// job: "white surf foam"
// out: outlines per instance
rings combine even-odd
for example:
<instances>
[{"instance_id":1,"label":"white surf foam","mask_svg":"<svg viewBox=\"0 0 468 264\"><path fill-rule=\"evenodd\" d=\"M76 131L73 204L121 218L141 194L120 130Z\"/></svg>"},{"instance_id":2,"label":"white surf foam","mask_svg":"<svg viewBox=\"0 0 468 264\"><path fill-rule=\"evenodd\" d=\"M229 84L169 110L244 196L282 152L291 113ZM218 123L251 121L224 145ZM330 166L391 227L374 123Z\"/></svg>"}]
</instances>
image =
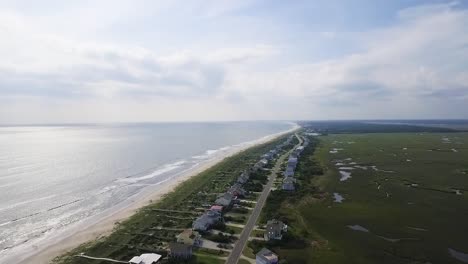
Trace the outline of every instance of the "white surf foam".
<instances>
[{"instance_id":1,"label":"white surf foam","mask_svg":"<svg viewBox=\"0 0 468 264\"><path fill-rule=\"evenodd\" d=\"M145 180L151 179L179 168L187 162L184 160L178 161L173 163L164 165L158 169L157 169L151 173L143 176L137 177L128 177L119 179L115 182L117 182L136 183Z\"/></svg>"}]
</instances>

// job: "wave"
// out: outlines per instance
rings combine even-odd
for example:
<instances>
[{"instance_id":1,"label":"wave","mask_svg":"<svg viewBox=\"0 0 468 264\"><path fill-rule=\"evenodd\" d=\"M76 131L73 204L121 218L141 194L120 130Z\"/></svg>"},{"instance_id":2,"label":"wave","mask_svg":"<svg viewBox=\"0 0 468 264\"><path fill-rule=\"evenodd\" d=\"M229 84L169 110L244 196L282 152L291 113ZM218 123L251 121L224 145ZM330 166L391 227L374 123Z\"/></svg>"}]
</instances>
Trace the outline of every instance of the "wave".
<instances>
[{"instance_id":1,"label":"wave","mask_svg":"<svg viewBox=\"0 0 468 264\"><path fill-rule=\"evenodd\" d=\"M232 148L234 146L227 146L217 149L213 149L215 150L210 149L206 151L201 155L198 155L192 156L192 159L200 160L207 159L212 157L216 154L220 152L223 152L228 150Z\"/></svg>"},{"instance_id":2,"label":"wave","mask_svg":"<svg viewBox=\"0 0 468 264\"><path fill-rule=\"evenodd\" d=\"M70 202L64 203L57 206L46 209L41 211L35 212L25 216L20 217L1 223L0 222L0 227L3 226L17 222L23 220L36 216L41 214L59 209L63 207L77 203L81 201L83 201L83 199L77 199ZM46 197L44 199L48 198L50 197Z\"/></svg>"},{"instance_id":3,"label":"wave","mask_svg":"<svg viewBox=\"0 0 468 264\"><path fill-rule=\"evenodd\" d=\"M21 220L22 220L38 215L42 213L40 212L35 212L37 213L33 213L22 217L16 218L12 220L2 223L0 223L0 226L4 226L12 223L17 222Z\"/></svg>"},{"instance_id":4,"label":"wave","mask_svg":"<svg viewBox=\"0 0 468 264\"><path fill-rule=\"evenodd\" d=\"M21 184L21 182L19 181L15 181L17 182L11 182L4 184L0 185L0 188L10 187L16 185ZM1 208L0 211L2 210Z\"/></svg>"},{"instance_id":5,"label":"wave","mask_svg":"<svg viewBox=\"0 0 468 264\"><path fill-rule=\"evenodd\" d=\"M154 171L149 174L143 176L137 177L130 176L125 178L118 179L116 182L132 183L136 183L153 178L177 169L179 168L187 162L183 159L182 161L178 161L173 163L164 165L158 169Z\"/></svg>"},{"instance_id":6,"label":"wave","mask_svg":"<svg viewBox=\"0 0 468 264\"><path fill-rule=\"evenodd\" d=\"M50 199L56 197L56 195L51 195L43 197L28 200L20 202L6 206L7 207L0 208L0 211L2 211L14 208L18 206L19 206L31 203L38 201L40 201ZM1 185L0 187L2 187Z\"/></svg>"},{"instance_id":7,"label":"wave","mask_svg":"<svg viewBox=\"0 0 468 264\"><path fill-rule=\"evenodd\" d=\"M48 209L45 211L52 211L63 207L66 206L82 201L84 199L76 199L76 200L62 204Z\"/></svg>"}]
</instances>

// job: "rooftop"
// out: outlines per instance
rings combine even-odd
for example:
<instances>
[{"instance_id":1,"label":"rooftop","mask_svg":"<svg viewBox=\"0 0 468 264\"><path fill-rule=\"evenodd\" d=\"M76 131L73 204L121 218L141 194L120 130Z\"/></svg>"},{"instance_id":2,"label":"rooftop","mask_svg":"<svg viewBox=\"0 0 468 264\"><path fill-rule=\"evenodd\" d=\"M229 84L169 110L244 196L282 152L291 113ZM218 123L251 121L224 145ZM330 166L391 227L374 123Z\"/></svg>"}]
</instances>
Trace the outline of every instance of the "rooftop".
<instances>
[{"instance_id":1,"label":"rooftop","mask_svg":"<svg viewBox=\"0 0 468 264\"><path fill-rule=\"evenodd\" d=\"M222 211L223 210L223 206L216 205L212 205L214 206L211 206L210 210L218 211Z\"/></svg>"},{"instance_id":2,"label":"rooftop","mask_svg":"<svg viewBox=\"0 0 468 264\"><path fill-rule=\"evenodd\" d=\"M162 256L158 254L150 253L146 254L141 254L143 255L133 257L129 262L129 263L134 264L153 264L157 262Z\"/></svg>"},{"instance_id":3,"label":"rooftop","mask_svg":"<svg viewBox=\"0 0 468 264\"><path fill-rule=\"evenodd\" d=\"M265 248L264 248L258 252L257 255L257 256L265 259L266 260L271 261L278 260L278 256L276 254L269 250Z\"/></svg>"}]
</instances>

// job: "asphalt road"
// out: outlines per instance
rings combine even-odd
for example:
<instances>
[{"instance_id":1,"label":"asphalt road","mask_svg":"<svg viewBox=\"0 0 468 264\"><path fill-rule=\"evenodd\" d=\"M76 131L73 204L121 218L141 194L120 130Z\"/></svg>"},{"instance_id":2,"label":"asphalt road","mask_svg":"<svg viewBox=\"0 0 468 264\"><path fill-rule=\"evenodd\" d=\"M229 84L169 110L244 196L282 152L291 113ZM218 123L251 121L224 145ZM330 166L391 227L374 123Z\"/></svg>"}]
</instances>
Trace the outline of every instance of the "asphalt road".
<instances>
[{"instance_id":1,"label":"asphalt road","mask_svg":"<svg viewBox=\"0 0 468 264\"><path fill-rule=\"evenodd\" d=\"M289 151L283 155L279 158L274 166L270 175L269 180L262 192L253 211L246 224L238 240L235 244L225 264L237 264L238 261L254 227L258 219L271 189L276 178L276 174L280 169L280 167L283 162L289 155L292 151ZM296 147L302 144L302 140L296 133L296 137L299 139L299 143Z\"/></svg>"}]
</instances>

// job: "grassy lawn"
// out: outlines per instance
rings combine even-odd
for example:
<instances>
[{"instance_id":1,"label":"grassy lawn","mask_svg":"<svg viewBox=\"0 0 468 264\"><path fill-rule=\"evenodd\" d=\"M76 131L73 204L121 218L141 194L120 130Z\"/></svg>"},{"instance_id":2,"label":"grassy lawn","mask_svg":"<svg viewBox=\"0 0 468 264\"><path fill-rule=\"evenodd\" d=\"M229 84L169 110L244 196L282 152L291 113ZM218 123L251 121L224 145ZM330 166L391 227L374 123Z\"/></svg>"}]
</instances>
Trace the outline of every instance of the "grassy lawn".
<instances>
[{"instance_id":1,"label":"grassy lawn","mask_svg":"<svg viewBox=\"0 0 468 264\"><path fill-rule=\"evenodd\" d=\"M201 264L223 264L225 261L212 256L206 254L196 253L195 254L195 259L196 263Z\"/></svg>"},{"instance_id":2,"label":"grassy lawn","mask_svg":"<svg viewBox=\"0 0 468 264\"><path fill-rule=\"evenodd\" d=\"M209 255L217 257L226 257L230 254L227 252L222 250L218 250L205 248L199 248L195 251L199 254L202 254Z\"/></svg>"},{"instance_id":3,"label":"grassy lawn","mask_svg":"<svg viewBox=\"0 0 468 264\"><path fill-rule=\"evenodd\" d=\"M240 259L238 262L238 264L250 264L250 262L244 259Z\"/></svg>"},{"instance_id":4,"label":"grassy lawn","mask_svg":"<svg viewBox=\"0 0 468 264\"><path fill-rule=\"evenodd\" d=\"M257 230L252 230L252 233L249 235L252 237L263 237L265 233L265 231Z\"/></svg>"},{"instance_id":5,"label":"grassy lawn","mask_svg":"<svg viewBox=\"0 0 468 264\"><path fill-rule=\"evenodd\" d=\"M231 230L235 233L233 234L239 234L241 233L243 229L239 227L233 226L231 226L227 225L225 232L230 233L230 229Z\"/></svg>"},{"instance_id":6,"label":"grassy lawn","mask_svg":"<svg viewBox=\"0 0 468 264\"><path fill-rule=\"evenodd\" d=\"M322 136L317 149L311 157L301 157L299 181L301 186L297 192L285 198L281 198L282 192L273 193L277 197L270 197L267 205L262 214L262 222L274 216L288 223L293 241L297 238L306 238L305 244L301 243L294 247L287 243L267 245L290 263L392 263L462 263L448 255L448 247L468 254L468 210L468 133L439 134L435 133L395 133L393 134L347 134ZM304 163L314 167L313 159L324 169L323 175L305 174ZM353 167L350 178L345 181L340 181L339 167ZM333 193L338 193L346 199L341 203L334 202ZM348 225L359 225L370 232L364 232L350 229ZM461 195L457 195L453 189L460 190ZM337 153L330 153L334 148L338 149ZM262 246L249 244L254 248ZM302 188L309 190L307 194Z\"/></svg>"},{"instance_id":7,"label":"grassy lawn","mask_svg":"<svg viewBox=\"0 0 468 264\"><path fill-rule=\"evenodd\" d=\"M243 255L249 258L255 259L256 258L255 254L251 248L249 247L245 247L243 251Z\"/></svg>"}]
</instances>

